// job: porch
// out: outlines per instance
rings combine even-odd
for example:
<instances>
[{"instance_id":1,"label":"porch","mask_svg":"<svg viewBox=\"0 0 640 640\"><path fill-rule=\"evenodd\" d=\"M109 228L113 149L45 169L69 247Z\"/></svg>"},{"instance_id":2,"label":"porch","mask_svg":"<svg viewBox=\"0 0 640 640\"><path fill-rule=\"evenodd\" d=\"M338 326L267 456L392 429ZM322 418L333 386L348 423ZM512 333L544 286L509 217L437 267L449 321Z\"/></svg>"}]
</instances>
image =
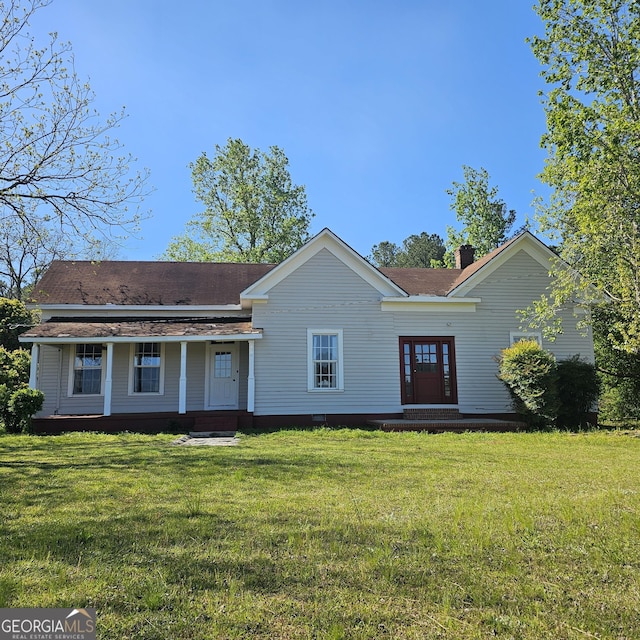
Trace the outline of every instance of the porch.
<instances>
[{"instance_id":1,"label":"porch","mask_svg":"<svg viewBox=\"0 0 640 640\"><path fill-rule=\"evenodd\" d=\"M526 425L508 414L482 416L461 414L458 409L440 408L408 408L404 410L402 418L380 419L370 420L368 424L379 427L382 431L423 431L435 433L450 432L481 431L504 432L519 431L525 429Z\"/></svg>"},{"instance_id":2,"label":"porch","mask_svg":"<svg viewBox=\"0 0 640 640\"><path fill-rule=\"evenodd\" d=\"M36 420L53 420L56 425L63 419L77 425L78 420L90 420L92 430L123 430L109 425L133 421L145 430L149 420L158 425L166 417L216 413L220 417L229 412L253 413L255 397L254 346L263 333L252 328L250 318L230 318L157 319L92 319L47 321L22 335L20 341L32 343L30 386L45 392L45 405Z\"/></svg>"},{"instance_id":3,"label":"porch","mask_svg":"<svg viewBox=\"0 0 640 640\"><path fill-rule=\"evenodd\" d=\"M42 435L46 434L55 435L66 432L89 431L93 432L114 433L126 431L146 433L174 432L178 433L199 432L228 432L251 428L253 424L253 415L244 409L235 411L199 411L182 414L175 412L168 412L144 414L139 413L104 415L54 415L34 418L32 422L34 433Z\"/></svg>"}]
</instances>

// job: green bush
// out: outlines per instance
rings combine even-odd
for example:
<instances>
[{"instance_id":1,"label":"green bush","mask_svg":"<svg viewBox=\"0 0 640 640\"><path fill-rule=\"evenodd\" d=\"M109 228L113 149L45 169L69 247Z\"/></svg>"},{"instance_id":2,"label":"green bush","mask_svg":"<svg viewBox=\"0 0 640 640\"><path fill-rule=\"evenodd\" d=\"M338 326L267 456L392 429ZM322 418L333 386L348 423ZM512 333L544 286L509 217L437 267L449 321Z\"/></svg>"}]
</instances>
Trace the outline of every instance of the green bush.
<instances>
[{"instance_id":1,"label":"green bush","mask_svg":"<svg viewBox=\"0 0 640 640\"><path fill-rule=\"evenodd\" d=\"M30 362L30 353L23 349L9 350L0 345L0 421L8 433L30 432L31 428L31 416L42 408L44 397L43 392L28 388Z\"/></svg>"},{"instance_id":2,"label":"green bush","mask_svg":"<svg viewBox=\"0 0 640 640\"><path fill-rule=\"evenodd\" d=\"M4 430L9 431L7 425L10 421L9 403L11 396L11 391L7 385L3 383L0 383L0 427L4 428Z\"/></svg>"},{"instance_id":3,"label":"green bush","mask_svg":"<svg viewBox=\"0 0 640 640\"><path fill-rule=\"evenodd\" d=\"M0 384L5 384L10 388L14 388L22 384L28 383L31 357L29 351L22 349L10 350L0 345Z\"/></svg>"},{"instance_id":4,"label":"green bush","mask_svg":"<svg viewBox=\"0 0 640 640\"><path fill-rule=\"evenodd\" d=\"M536 341L522 340L501 351L499 361L499 378L504 382L511 396L514 409L531 428L540 428L552 426L555 422L558 412L557 381L558 377L556 360L553 354L541 348Z\"/></svg>"},{"instance_id":5,"label":"green bush","mask_svg":"<svg viewBox=\"0 0 640 640\"><path fill-rule=\"evenodd\" d=\"M557 426L565 428L576 429L587 425L589 414L593 409L600 393L600 382L594 365L583 360L578 355L559 362L557 367L558 377L558 391L559 409L557 419Z\"/></svg>"},{"instance_id":6,"label":"green bush","mask_svg":"<svg viewBox=\"0 0 640 640\"><path fill-rule=\"evenodd\" d=\"M5 425L7 432L16 433L22 432L27 433L31 433L31 417L42 408L44 400L44 395L41 391L22 386L14 391L9 398L8 405L9 420Z\"/></svg>"}]
</instances>

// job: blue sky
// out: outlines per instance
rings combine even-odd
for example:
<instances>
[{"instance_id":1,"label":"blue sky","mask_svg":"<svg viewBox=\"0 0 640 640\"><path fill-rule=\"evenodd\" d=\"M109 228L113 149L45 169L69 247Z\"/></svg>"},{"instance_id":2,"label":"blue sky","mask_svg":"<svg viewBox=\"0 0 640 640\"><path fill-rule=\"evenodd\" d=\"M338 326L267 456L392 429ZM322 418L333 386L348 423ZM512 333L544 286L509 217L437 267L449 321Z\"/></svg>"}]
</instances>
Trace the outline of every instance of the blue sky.
<instances>
[{"instance_id":1,"label":"blue sky","mask_svg":"<svg viewBox=\"0 0 640 640\"><path fill-rule=\"evenodd\" d=\"M125 105L129 117L117 131L118 140L151 172L150 183L155 190L143 203L151 217L143 223L139 239L131 239L120 252L121 259L155 259L201 207L194 199L188 163L232 137L264 150L275 144L286 151L294 183L305 184L309 203L315 214L312 232L329 227L364 256L383 239L400 243L406 236L423 231L446 236L446 226L457 224L445 190L462 178L462 165L486 168L508 206L518 211L518 225L533 215L533 194L547 194L537 178L546 156L538 144L546 123L538 92L544 88L538 64L524 38L543 31L531 3L518 0L394 0L232 0L110 0L106 1L56 0L33 17L32 32L37 36L56 30L61 40L72 42L77 73L88 80L97 97L94 105L104 117Z\"/></svg>"}]
</instances>

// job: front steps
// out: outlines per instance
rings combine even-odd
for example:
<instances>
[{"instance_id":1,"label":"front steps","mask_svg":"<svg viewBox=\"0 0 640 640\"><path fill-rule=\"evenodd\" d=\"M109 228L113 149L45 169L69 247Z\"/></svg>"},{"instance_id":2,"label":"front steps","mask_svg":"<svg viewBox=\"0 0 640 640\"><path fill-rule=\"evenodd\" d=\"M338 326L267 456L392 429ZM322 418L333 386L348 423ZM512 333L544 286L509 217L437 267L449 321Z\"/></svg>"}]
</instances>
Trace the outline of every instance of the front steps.
<instances>
[{"instance_id":1,"label":"front steps","mask_svg":"<svg viewBox=\"0 0 640 640\"><path fill-rule=\"evenodd\" d=\"M236 432L238 427L238 416L230 414L224 415L215 415L209 414L195 417L192 429L193 433L212 433L221 432L225 433Z\"/></svg>"},{"instance_id":2,"label":"front steps","mask_svg":"<svg viewBox=\"0 0 640 640\"><path fill-rule=\"evenodd\" d=\"M509 420L497 419L479 416L467 417L462 416L457 409L449 408L408 408L403 411L403 419L371 420L369 424L377 426L384 431L424 431L436 433L449 432L480 431L506 432L522 430L526 425L515 420Z\"/></svg>"}]
</instances>

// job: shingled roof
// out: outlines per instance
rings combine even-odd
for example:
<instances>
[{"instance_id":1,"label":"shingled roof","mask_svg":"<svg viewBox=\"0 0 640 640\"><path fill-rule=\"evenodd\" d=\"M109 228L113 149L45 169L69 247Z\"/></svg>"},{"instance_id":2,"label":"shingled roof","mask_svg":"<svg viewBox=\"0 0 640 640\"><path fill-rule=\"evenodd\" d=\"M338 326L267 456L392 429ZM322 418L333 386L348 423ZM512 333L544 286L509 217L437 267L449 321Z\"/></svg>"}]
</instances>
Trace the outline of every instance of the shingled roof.
<instances>
[{"instance_id":1,"label":"shingled roof","mask_svg":"<svg viewBox=\"0 0 640 640\"><path fill-rule=\"evenodd\" d=\"M240 293L272 270L276 265L266 264L139 261L54 261L34 288L31 301L37 304L116 305L215 306L240 304ZM464 269L380 268L381 273L410 295L445 296L458 287L517 240L517 236Z\"/></svg>"},{"instance_id":2,"label":"shingled roof","mask_svg":"<svg viewBox=\"0 0 640 640\"><path fill-rule=\"evenodd\" d=\"M211 263L143 261L54 261L38 282L32 294L32 302L37 304L134 305L164 305L168 306L191 305L234 305L240 303L240 292L274 268L273 264Z\"/></svg>"},{"instance_id":3,"label":"shingled roof","mask_svg":"<svg viewBox=\"0 0 640 640\"><path fill-rule=\"evenodd\" d=\"M379 268L381 272L410 295L439 296L445 296L448 292L453 282L459 277L463 270L459 269L404 268Z\"/></svg>"}]
</instances>

